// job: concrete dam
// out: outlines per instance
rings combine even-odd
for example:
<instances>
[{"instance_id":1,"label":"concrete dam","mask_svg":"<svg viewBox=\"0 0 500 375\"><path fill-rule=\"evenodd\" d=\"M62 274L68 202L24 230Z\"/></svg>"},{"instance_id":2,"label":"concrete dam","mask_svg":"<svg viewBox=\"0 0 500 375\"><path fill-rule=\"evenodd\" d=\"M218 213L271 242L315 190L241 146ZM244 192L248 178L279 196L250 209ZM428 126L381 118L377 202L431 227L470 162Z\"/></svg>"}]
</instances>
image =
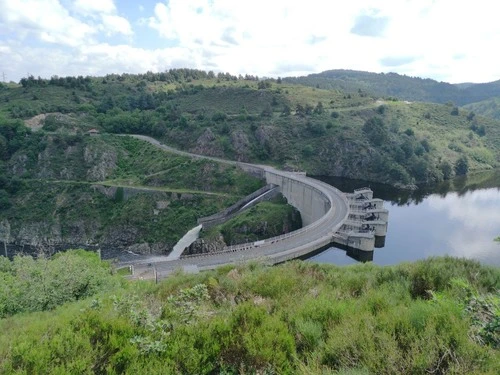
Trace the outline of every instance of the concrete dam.
<instances>
[{"instance_id":1,"label":"concrete dam","mask_svg":"<svg viewBox=\"0 0 500 375\"><path fill-rule=\"evenodd\" d=\"M209 270L224 265L256 260L269 264L275 264L304 256L333 243L363 251L373 251L375 244L375 236L385 236L387 228L388 212L383 206L383 200L373 198L373 193L369 188L359 189L349 194L345 194L334 187L318 180L306 176L305 173L281 171L272 167L232 161L183 152L162 144L150 137L135 135L133 137L147 141L158 147L171 152L195 158L202 158L237 166L250 173L264 178L268 184L274 185L301 214L303 225L301 229L279 236L255 242L229 246L218 252L186 256L176 260L147 263L138 263L131 265L134 277L153 277L158 280L168 276L173 271L180 268L189 271Z\"/></svg>"}]
</instances>

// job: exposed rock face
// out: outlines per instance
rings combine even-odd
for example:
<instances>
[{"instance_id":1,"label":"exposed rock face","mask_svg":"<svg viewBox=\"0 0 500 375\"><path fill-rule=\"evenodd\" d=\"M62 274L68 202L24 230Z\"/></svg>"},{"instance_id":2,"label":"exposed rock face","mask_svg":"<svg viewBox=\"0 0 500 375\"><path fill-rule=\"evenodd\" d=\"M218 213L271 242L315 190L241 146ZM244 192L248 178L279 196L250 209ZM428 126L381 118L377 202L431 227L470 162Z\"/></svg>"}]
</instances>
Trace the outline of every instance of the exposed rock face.
<instances>
[{"instance_id":1,"label":"exposed rock face","mask_svg":"<svg viewBox=\"0 0 500 375\"><path fill-rule=\"evenodd\" d=\"M220 157L224 154L219 145L217 141L217 138L211 129L207 128L202 135L198 138L196 142L196 146L189 151L194 153L199 154L210 156L215 156Z\"/></svg>"},{"instance_id":2,"label":"exposed rock face","mask_svg":"<svg viewBox=\"0 0 500 375\"><path fill-rule=\"evenodd\" d=\"M264 146L268 143L271 138L272 138L274 131L273 127L269 126L260 126L255 132L255 136L260 145Z\"/></svg>"},{"instance_id":3,"label":"exposed rock face","mask_svg":"<svg viewBox=\"0 0 500 375\"><path fill-rule=\"evenodd\" d=\"M60 223L56 222L51 223L43 222L24 223L18 228L12 228L9 220L1 220L0 225L0 254L4 255L4 247L8 248L8 255L11 256L17 253L34 253L43 252L49 254L62 250L74 248L102 249L102 258L109 258L114 257L124 251L132 252L138 254L167 254L173 249L174 243L154 243L138 242L140 235L138 227L119 225L110 227L101 235L102 228L99 223L80 220L70 223L66 223L63 234Z\"/></svg>"},{"instance_id":4,"label":"exposed rock face","mask_svg":"<svg viewBox=\"0 0 500 375\"><path fill-rule=\"evenodd\" d=\"M97 150L90 146L86 146L84 150L84 160L86 164L90 166L87 172L87 179L91 181L95 181L104 180L116 169L117 165L117 156L115 152L111 151L106 151L102 152Z\"/></svg>"},{"instance_id":5,"label":"exposed rock face","mask_svg":"<svg viewBox=\"0 0 500 375\"><path fill-rule=\"evenodd\" d=\"M26 167L28 160L28 159L27 155L21 154L17 154L19 155L14 155L11 159L10 163L11 167L11 171L13 175L18 176L24 175L26 172Z\"/></svg>"},{"instance_id":6,"label":"exposed rock face","mask_svg":"<svg viewBox=\"0 0 500 375\"><path fill-rule=\"evenodd\" d=\"M355 178L367 179L367 173L369 174L373 169L371 165L373 161L376 151L370 148L365 148L360 151L360 145L359 145L352 141L346 141L342 142L338 142L334 147L319 149L319 156L322 161L321 165L321 169L316 172L327 175ZM357 163L352 163L354 159Z\"/></svg>"},{"instance_id":7,"label":"exposed rock face","mask_svg":"<svg viewBox=\"0 0 500 375\"><path fill-rule=\"evenodd\" d=\"M250 152L250 142L246 134L240 130L236 130L231 135L231 142L236 155L236 159L239 161L248 161L248 156Z\"/></svg>"},{"instance_id":8,"label":"exposed rock face","mask_svg":"<svg viewBox=\"0 0 500 375\"><path fill-rule=\"evenodd\" d=\"M198 239L194 242L184 251L183 255L188 255L199 254L210 253L220 251L226 246L222 236L220 236L217 238L212 240L204 239Z\"/></svg>"}]
</instances>

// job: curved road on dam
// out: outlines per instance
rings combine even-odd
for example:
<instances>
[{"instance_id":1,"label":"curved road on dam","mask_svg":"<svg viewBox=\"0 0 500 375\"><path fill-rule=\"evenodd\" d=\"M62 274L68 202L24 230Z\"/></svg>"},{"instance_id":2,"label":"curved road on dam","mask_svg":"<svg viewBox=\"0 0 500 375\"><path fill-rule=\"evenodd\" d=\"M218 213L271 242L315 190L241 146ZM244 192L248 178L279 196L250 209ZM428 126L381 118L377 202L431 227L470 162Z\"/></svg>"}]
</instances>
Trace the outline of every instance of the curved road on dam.
<instances>
[{"instance_id":1,"label":"curved road on dam","mask_svg":"<svg viewBox=\"0 0 500 375\"><path fill-rule=\"evenodd\" d=\"M203 255L191 256L176 260L155 262L154 268L159 279L165 277L177 268L196 266L198 270L212 269L223 265L244 262L251 260L257 260L270 264L278 263L305 255L330 243L334 234L342 225L349 215L349 206L345 195L334 187L320 181L307 177L303 174L283 171L268 166L232 161L185 152L165 145L150 137L139 135L129 135L135 138L146 141L164 150L193 158L200 158L233 165L261 170L265 175L269 173L290 179L303 184L307 185L326 197L329 202L329 208L324 215L307 226L293 232L254 243L244 244L230 247L222 252ZM152 271L152 265L145 263L134 264L134 274L138 276Z\"/></svg>"}]
</instances>

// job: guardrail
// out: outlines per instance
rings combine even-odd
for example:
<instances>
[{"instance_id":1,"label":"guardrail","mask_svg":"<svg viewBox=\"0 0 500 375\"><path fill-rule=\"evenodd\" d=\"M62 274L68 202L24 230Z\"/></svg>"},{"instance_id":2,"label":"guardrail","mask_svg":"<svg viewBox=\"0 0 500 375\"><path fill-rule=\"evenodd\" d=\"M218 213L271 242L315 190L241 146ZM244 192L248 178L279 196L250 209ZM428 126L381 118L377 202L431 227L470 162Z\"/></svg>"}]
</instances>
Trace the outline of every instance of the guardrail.
<instances>
[{"instance_id":1,"label":"guardrail","mask_svg":"<svg viewBox=\"0 0 500 375\"><path fill-rule=\"evenodd\" d=\"M364 191L371 191L371 188L367 187L363 187L363 188L354 189L354 193L356 193Z\"/></svg>"},{"instance_id":2,"label":"guardrail","mask_svg":"<svg viewBox=\"0 0 500 375\"><path fill-rule=\"evenodd\" d=\"M334 208L332 198L328 194L312 185L298 179L294 179L291 177L270 171L266 171L267 173L271 173L277 176L293 179L294 181L310 187L330 202L330 207L327 213L319 219L305 227L299 229L285 234L265 239L256 246L255 242L228 246L219 251L209 253L193 254L185 256L181 256L181 259L192 258L199 256L212 256L259 248L294 237L307 233L315 229L329 219L328 215ZM343 199L347 208L350 208L345 194L336 188L332 186L314 179L314 183L324 188L326 191L333 190ZM331 232L336 232L335 231L332 227ZM342 223L337 226L340 227Z\"/></svg>"}]
</instances>

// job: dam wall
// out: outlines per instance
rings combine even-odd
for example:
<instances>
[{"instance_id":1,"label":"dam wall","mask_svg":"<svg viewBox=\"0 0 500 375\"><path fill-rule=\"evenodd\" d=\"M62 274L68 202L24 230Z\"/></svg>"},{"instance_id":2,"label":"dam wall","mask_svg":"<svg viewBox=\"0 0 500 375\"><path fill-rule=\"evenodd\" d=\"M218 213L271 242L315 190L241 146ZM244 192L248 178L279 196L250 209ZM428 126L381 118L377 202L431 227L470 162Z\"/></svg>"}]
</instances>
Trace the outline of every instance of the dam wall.
<instances>
[{"instance_id":1,"label":"dam wall","mask_svg":"<svg viewBox=\"0 0 500 375\"><path fill-rule=\"evenodd\" d=\"M301 180L292 176L290 177L270 171L266 171L265 175L267 183L270 184L278 185L281 193L287 198L289 204L295 207L301 214L303 226L308 226L322 217L328 212L331 206L331 201L324 193L309 183ZM297 173L296 176L303 176L303 174Z\"/></svg>"}]
</instances>

